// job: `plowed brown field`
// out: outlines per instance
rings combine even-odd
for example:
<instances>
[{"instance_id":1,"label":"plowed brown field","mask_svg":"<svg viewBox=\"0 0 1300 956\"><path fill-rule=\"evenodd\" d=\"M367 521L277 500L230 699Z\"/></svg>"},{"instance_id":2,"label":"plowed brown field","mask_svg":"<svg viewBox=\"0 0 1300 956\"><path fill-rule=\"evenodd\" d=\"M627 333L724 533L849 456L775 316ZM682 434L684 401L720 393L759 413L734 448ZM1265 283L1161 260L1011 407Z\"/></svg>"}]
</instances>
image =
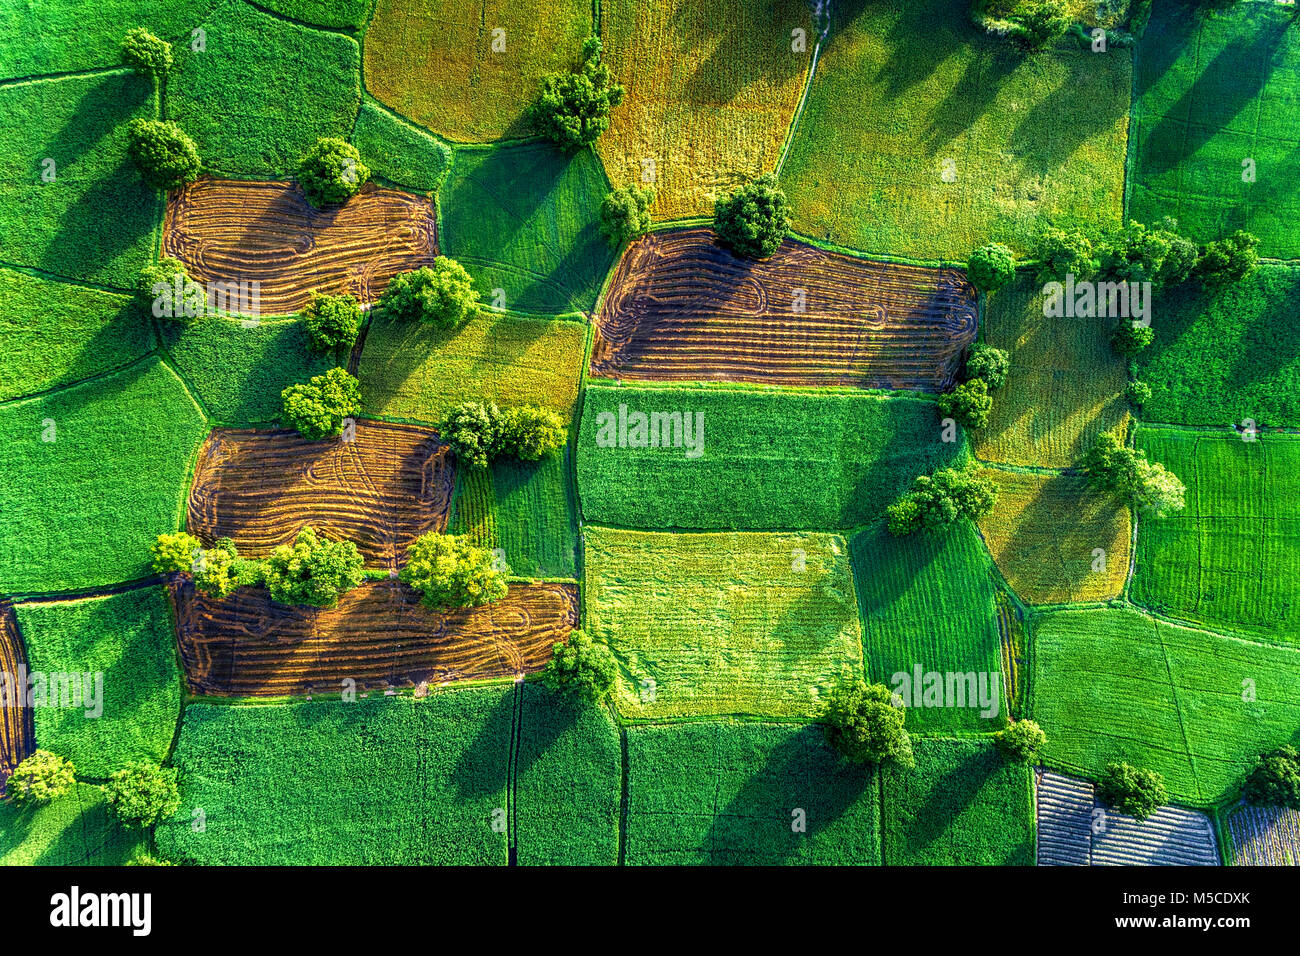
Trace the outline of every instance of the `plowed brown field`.
<instances>
[{"instance_id":1,"label":"plowed brown field","mask_svg":"<svg viewBox=\"0 0 1300 956\"><path fill-rule=\"evenodd\" d=\"M433 431L415 426L357 420L353 440L308 441L293 430L214 429L201 451L188 504L188 529L207 545L228 536L246 557L265 557L278 545L291 542L305 524L332 539L354 540L369 566L384 564L394 570L414 539L430 530L445 531L453 483L451 459Z\"/></svg>"},{"instance_id":2,"label":"plowed brown field","mask_svg":"<svg viewBox=\"0 0 1300 956\"><path fill-rule=\"evenodd\" d=\"M597 376L649 380L726 380L793 385L828 385L943 391L955 378L963 350L975 339L977 316L974 292L960 270L884 263L828 252L788 238L773 257L758 263L737 258L714 242L711 229L687 229L649 234L632 245L620 262L599 317L590 373Z\"/></svg>"},{"instance_id":3,"label":"plowed brown field","mask_svg":"<svg viewBox=\"0 0 1300 956\"><path fill-rule=\"evenodd\" d=\"M3 794L8 778L15 767L35 750L33 721L30 709L24 706L4 706L6 700L0 699L0 794ZM26 679L25 654L12 606L9 602L0 602L0 674L8 675L3 687L18 695L15 705L25 703Z\"/></svg>"},{"instance_id":4,"label":"plowed brown field","mask_svg":"<svg viewBox=\"0 0 1300 956\"><path fill-rule=\"evenodd\" d=\"M168 588L176 610L180 649L191 693L221 696L283 696L340 692L344 679L353 679L358 691L477 678L512 676L541 669L550 659L552 646L577 626L576 586L550 583L512 584L504 600L473 608L434 611L424 607L415 591L395 580L366 583L344 594L335 610L276 605L264 588L242 588L226 599L214 599L197 592L188 578L178 575Z\"/></svg>"},{"instance_id":5,"label":"plowed brown field","mask_svg":"<svg viewBox=\"0 0 1300 956\"><path fill-rule=\"evenodd\" d=\"M260 313L285 314L301 310L309 301L312 290L352 294L364 303L376 300L394 274L429 264L437 253L436 218L431 199L368 184L344 205L318 210L311 206L295 183L201 179L169 196L164 229L163 254L183 260L191 277L200 283L260 281Z\"/></svg>"}]
</instances>

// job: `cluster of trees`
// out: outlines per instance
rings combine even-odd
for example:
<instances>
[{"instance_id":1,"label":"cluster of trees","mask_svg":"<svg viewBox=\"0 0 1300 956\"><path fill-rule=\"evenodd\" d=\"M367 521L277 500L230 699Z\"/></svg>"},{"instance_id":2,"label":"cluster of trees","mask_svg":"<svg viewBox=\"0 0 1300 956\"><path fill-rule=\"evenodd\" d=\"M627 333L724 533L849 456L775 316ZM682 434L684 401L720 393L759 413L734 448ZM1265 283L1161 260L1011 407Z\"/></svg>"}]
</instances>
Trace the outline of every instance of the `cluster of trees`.
<instances>
[{"instance_id":1,"label":"cluster of trees","mask_svg":"<svg viewBox=\"0 0 1300 956\"><path fill-rule=\"evenodd\" d=\"M128 827L149 827L159 819L173 815L181 805L176 770L138 761L129 763L112 774L102 788L109 806L121 822ZM10 799L21 806L46 804L65 796L73 787L76 781L74 768L70 761L48 751L37 750L18 765L9 779L7 789Z\"/></svg>"},{"instance_id":2,"label":"cluster of trees","mask_svg":"<svg viewBox=\"0 0 1300 956\"><path fill-rule=\"evenodd\" d=\"M649 230L651 222L649 208L655 198L655 189L650 186L641 187L631 185L608 192L600 208L601 230L615 246L643 235Z\"/></svg>"},{"instance_id":3,"label":"cluster of trees","mask_svg":"<svg viewBox=\"0 0 1300 956\"><path fill-rule=\"evenodd\" d=\"M197 590L221 599L243 586L266 586L273 600L288 605L305 605L324 608L336 607L341 594L361 584L364 579L363 559L354 543L349 541L333 541L323 538L311 526L304 526L293 543L279 546L267 558L256 560L239 557L232 541L222 538L206 549L199 539L185 532L160 534L152 548L154 573L190 573Z\"/></svg>"},{"instance_id":4,"label":"cluster of trees","mask_svg":"<svg viewBox=\"0 0 1300 956\"><path fill-rule=\"evenodd\" d=\"M890 533L901 536L920 531L935 532L943 530L960 518L977 519L992 510L997 498L997 487L979 472L973 462L960 468L946 467L938 469L931 475L918 475L909 491L886 509L887 526Z\"/></svg>"},{"instance_id":5,"label":"cluster of trees","mask_svg":"<svg viewBox=\"0 0 1300 956\"><path fill-rule=\"evenodd\" d=\"M1097 436L1081 461L1080 467L1096 487L1117 495L1135 509L1159 518L1185 507L1185 485L1161 463L1147 461L1145 452L1126 446L1117 434L1105 431Z\"/></svg>"},{"instance_id":6,"label":"cluster of trees","mask_svg":"<svg viewBox=\"0 0 1300 956\"><path fill-rule=\"evenodd\" d=\"M509 456L526 461L536 461L557 453L567 443L567 427L562 417L555 411L533 405L517 406L502 411L493 403L468 402L455 408L439 426L439 434L461 464L471 467L485 467L494 459Z\"/></svg>"},{"instance_id":7,"label":"cluster of trees","mask_svg":"<svg viewBox=\"0 0 1300 956\"><path fill-rule=\"evenodd\" d=\"M445 256L437 256L431 265L394 275L375 307L383 317L398 321L416 321L445 329L453 328L469 317L477 307L479 299L470 275L457 261Z\"/></svg>"},{"instance_id":8,"label":"cluster of trees","mask_svg":"<svg viewBox=\"0 0 1300 956\"><path fill-rule=\"evenodd\" d=\"M362 411L359 381L344 369L336 367L312 378L307 382L286 387L282 392L282 418L287 425L296 429L306 438L313 441L339 437L342 433L346 420L353 418Z\"/></svg>"},{"instance_id":9,"label":"cluster of trees","mask_svg":"<svg viewBox=\"0 0 1300 956\"><path fill-rule=\"evenodd\" d=\"M764 259L775 253L789 232L791 208L774 175L765 174L718 198L715 203L714 230L720 243L741 257L753 259Z\"/></svg>"},{"instance_id":10,"label":"cluster of trees","mask_svg":"<svg viewBox=\"0 0 1300 956\"><path fill-rule=\"evenodd\" d=\"M1098 781L1096 790L1097 796L1104 804L1140 821L1146 819L1169 800L1162 775L1152 770L1136 768L1124 762L1110 762L1105 768Z\"/></svg>"},{"instance_id":11,"label":"cluster of trees","mask_svg":"<svg viewBox=\"0 0 1300 956\"><path fill-rule=\"evenodd\" d=\"M987 426L993 406L991 393L1004 385L1009 369L1009 357L1006 352L983 343L977 343L972 348L966 362L963 382L939 397L938 406L941 414L946 418L951 418L967 429L979 429Z\"/></svg>"},{"instance_id":12,"label":"cluster of trees","mask_svg":"<svg viewBox=\"0 0 1300 956\"><path fill-rule=\"evenodd\" d=\"M1284 807L1300 811L1300 750L1291 745L1285 745L1271 752L1261 755L1243 787L1243 796L1247 803L1260 806Z\"/></svg>"},{"instance_id":13,"label":"cluster of trees","mask_svg":"<svg viewBox=\"0 0 1300 956\"><path fill-rule=\"evenodd\" d=\"M431 608L475 606L503 599L508 592L509 567L495 560L489 551L473 545L467 537L432 532L419 537L409 549L406 566L399 572L398 579L421 592L423 602Z\"/></svg>"},{"instance_id":14,"label":"cluster of trees","mask_svg":"<svg viewBox=\"0 0 1300 956\"><path fill-rule=\"evenodd\" d=\"M371 171L362 161L358 150L340 137L320 137L299 161L298 180L308 201L317 208L342 203L357 193L370 178Z\"/></svg>"},{"instance_id":15,"label":"cluster of trees","mask_svg":"<svg viewBox=\"0 0 1300 956\"><path fill-rule=\"evenodd\" d=\"M596 37L589 37L584 44L579 65L573 70L549 74L542 79L540 93L528 111L529 120L540 134L567 150L576 150L594 143L609 127L612 109L621 103L625 94L624 88L616 82L608 66L603 62L601 41Z\"/></svg>"},{"instance_id":16,"label":"cluster of trees","mask_svg":"<svg viewBox=\"0 0 1300 956\"><path fill-rule=\"evenodd\" d=\"M1044 48L1064 36L1074 22L1067 0L973 0L970 14L972 22L978 27L993 35L1010 37L1024 47L1033 50Z\"/></svg>"}]
</instances>

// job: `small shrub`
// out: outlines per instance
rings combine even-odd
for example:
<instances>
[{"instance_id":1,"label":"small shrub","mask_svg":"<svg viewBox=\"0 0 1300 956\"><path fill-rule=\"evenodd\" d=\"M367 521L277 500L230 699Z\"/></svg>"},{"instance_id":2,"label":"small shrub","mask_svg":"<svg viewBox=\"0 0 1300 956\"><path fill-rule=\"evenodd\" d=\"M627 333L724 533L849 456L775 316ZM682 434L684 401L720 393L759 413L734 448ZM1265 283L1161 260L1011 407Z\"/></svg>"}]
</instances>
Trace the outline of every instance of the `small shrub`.
<instances>
[{"instance_id":1,"label":"small shrub","mask_svg":"<svg viewBox=\"0 0 1300 956\"><path fill-rule=\"evenodd\" d=\"M1112 348L1120 355L1131 357L1140 354L1154 342L1154 330L1148 326L1135 325L1131 322L1124 321L1113 331L1111 338Z\"/></svg>"},{"instance_id":2,"label":"small shrub","mask_svg":"<svg viewBox=\"0 0 1300 956\"><path fill-rule=\"evenodd\" d=\"M1161 775L1154 771L1136 768L1124 762L1111 762L1106 767L1097 784L1097 796L1105 804L1140 821L1146 819L1168 800L1168 794Z\"/></svg>"},{"instance_id":3,"label":"small shrub","mask_svg":"<svg viewBox=\"0 0 1300 956\"><path fill-rule=\"evenodd\" d=\"M318 536L314 529L308 526L301 529L292 545L280 545L261 564L262 581L268 589L273 600L286 605L304 605L325 608L336 607L341 594L360 585L364 581L363 560L355 544L349 541L331 541Z\"/></svg>"},{"instance_id":4,"label":"small shrub","mask_svg":"<svg viewBox=\"0 0 1300 956\"><path fill-rule=\"evenodd\" d=\"M349 351L354 345L360 329L362 314L358 301L351 295L338 296L314 292L310 304L299 314L307 330L312 351L323 353Z\"/></svg>"},{"instance_id":5,"label":"small shrub","mask_svg":"<svg viewBox=\"0 0 1300 956\"><path fill-rule=\"evenodd\" d=\"M939 396L937 403L940 413L946 417L951 417L968 429L979 429L987 426L993 404L987 383L981 378L974 378Z\"/></svg>"},{"instance_id":6,"label":"small shrub","mask_svg":"<svg viewBox=\"0 0 1300 956\"><path fill-rule=\"evenodd\" d=\"M361 161L360 152L353 146L340 138L324 137L318 139L299 162L298 180L308 201L318 208L326 205L342 203L358 192L369 179L371 170Z\"/></svg>"},{"instance_id":7,"label":"small shrub","mask_svg":"<svg viewBox=\"0 0 1300 956\"><path fill-rule=\"evenodd\" d=\"M111 775L104 789L108 804L127 827L149 827L159 819L173 815L180 808L180 797L177 782L177 771L173 768L166 768L143 762L132 762Z\"/></svg>"},{"instance_id":8,"label":"small shrub","mask_svg":"<svg viewBox=\"0 0 1300 956\"><path fill-rule=\"evenodd\" d=\"M1132 405L1136 407L1141 407L1151 400L1152 393L1152 389L1147 383L1139 381L1131 381L1127 384L1125 392L1126 400Z\"/></svg>"},{"instance_id":9,"label":"small shrub","mask_svg":"<svg viewBox=\"0 0 1300 956\"><path fill-rule=\"evenodd\" d=\"M1285 745L1278 749L1261 755L1244 785L1243 796L1247 803L1259 806L1282 807L1300 811L1300 753L1295 746Z\"/></svg>"},{"instance_id":10,"label":"small shrub","mask_svg":"<svg viewBox=\"0 0 1300 956\"><path fill-rule=\"evenodd\" d=\"M345 420L358 414L361 409L359 382L343 368L334 368L321 375L314 376L307 383L290 386L282 390L283 420L310 440L320 440L338 436L342 433Z\"/></svg>"},{"instance_id":11,"label":"small shrub","mask_svg":"<svg viewBox=\"0 0 1300 956\"><path fill-rule=\"evenodd\" d=\"M655 190L651 186L641 187L630 185L607 193L599 211L602 231L616 246L643 235L649 230L651 223L649 208L655 198Z\"/></svg>"},{"instance_id":12,"label":"small shrub","mask_svg":"<svg viewBox=\"0 0 1300 956\"><path fill-rule=\"evenodd\" d=\"M826 718L828 740L848 759L860 763L892 764L897 767L911 769L915 763L910 737L904 727L905 709L894 705L892 692L883 684L867 684L860 679L836 688L831 694Z\"/></svg>"},{"instance_id":13,"label":"small shrub","mask_svg":"<svg viewBox=\"0 0 1300 956\"><path fill-rule=\"evenodd\" d=\"M755 259L764 259L775 253L788 233L790 226L790 207L774 175L765 174L716 200L714 229L720 243L740 256Z\"/></svg>"},{"instance_id":14,"label":"small shrub","mask_svg":"<svg viewBox=\"0 0 1300 956\"><path fill-rule=\"evenodd\" d=\"M921 475L914 480L912 488L896 502L886 508L887 528L892 534L901 536L920 531L941 531L960 518L965 517L974 520L990 512L997 501L997 489L989 479L979 474L972 463L961 470L949 467L939 469L932 475Z\"/></svg>"},{"instance_id":15,"label":"small shrub","mask_svg":"<svg viewBox=\"0 0 1300 956\"><path fill-rule=\"evenodd\" d=\"M601 57L602 47L599 38L591 37L584 43L581 64L576 70L551 74L543 78L539 95L528 111L529 118L540 134L567 150L574 150L594 143L609 127L611 110L622 102L626 90L614 80L610 70Z\"/></svg>"},{"instance_id":16,"label":"small shrub","mask_svg":"<svg viewBox=\"0 0 1300 956\"><path fill-rule=\"evenodd\" d=\"M553 657L543 673L543 680L552 687L598 704L602 703L610 697L618 674L618 665L608 645L591 639L583 630L573 630L566 641L553 644Z\"/></svg>"},{"instance_id":17,"label":"small shrub","mask_svg":"<svg viewBox=\"0 0 1300 956\"><path fill-rule=\"evenodd\" d=\"M136 28L127 32L121 46L122 61L136 72L156 82L167 75L173 64L172 44L155 36L144 28Z\"/></svg>"},{"instance_id":18,"label":"small shrub","mask_svg":"<svg viewBox=\"0 0 1300 956\"><path fill-rule=\"evenodd\" d=\"M399 321L418 321L444 328L451 328L470 316L479 301L472 279L463 267L455 260L445 256L438 256L432 265L396 275L390 281L378 304L384 315Z\"/></svg>"},{"instance_id":19,"label":"small shrub","mask_svg":"<svg viewBox=\"0 0 1300 956\"><path fill-rule=\"evenodd\" d=\"M447 444L459 463L467 467L485 467L502 451L504 430L504 416L494 403L467 402L454 409L438 427L439 436Z\"/></svg>"},{"instance_id":20,"label":"small shrub","mask_svg":"<svg viewBox=\"0 0 1300 956\"><path fill-rule=\"evenodd\" d=\"M1043 730L1035 721L1024 719L1013 722L1006 728L995 733L994 740L999 749L1010 759L1023 763L1030 763L1046 743L1046 736Z\"/></svg>"},{"instance_id":21,"label":"small shrub","mask_svg":"<svg viewBox=\"0 0 1300 956\"><path fill-rule=\"evenodd\" d=\"M564 419L554 410L533 406L520 406L506 410L501 417L501 432L499 453L512 455L524 461L535 461L555 454L566 445L568 434Z\"/></svg>"},{"instance_id":22,"label":"small shrub","mask_svg":"<svg viewBox=\"0 0 1300 956\"><path fill-rule=\"evenodd\" d=\"M199 560L203 550L201 541L196 537L184 532L160 534L151 549L152 557L152 568L155 573L162 574L178 572L191 572L195 563Z\"/></svg>"},{"instance_id":23,"label":"small shrub","mask_svg":"<svg viewBox=\"0 0 1300 956\"><path fill-rule=\"evenodd\" d=\"M470 543L466 537L433 533L424 534L413 543L408 553L407 565L399 572L399 579L422 593L423 602L431 608L475 606L503 599L508 591L507 580L508 570L496 566L491 553Z\"/></svg>"},{"instance_id":24,"label":"small shrub","mask_svg":"<svg viewBox=\"0 0 1300 956\"><path fill-rule=\"evenodd\" d=\"M46 803L68 792L75 783L75 774L73 766L68 760L45 750L38 750L17 765L8 781L7 793L16 804L29 804Z\"/></svg>"},{"instance_id":25,"label":"small shrub","mask_svg":"<svg viewBox=\"0 0 1300 956\"><path fill-rule=\"evenodd\" d=\"M1001 288L1014 278L1015 270L1015 258L1011 250L1001 243L990 243L973 251L969 256L967 268L967 278L978 291L991 292Z\"/></svg>"},{"instance_id":26,"label":"small shrub","mask_svg":"<svg viewBox=\"0 0 1300 956\"><path fill-rule=\"evenodd\" d=\"M996 390L1004 384L1010 368L1008 352L983 343L976 343L972 348L965 367L965 377L969 380L981 379L986 383L988 390Z\"/></svg>"},{"instance_id":27,"label":"small shrub","mask_svg":"<svg viewBox=\"0 0 1300 956\"><path fill-rule=\"evenodd\" d=\"M178 188L197 179L202 164L195 143L173 122L136 118L127 125L128 150L141 172L147 184L156 189L167 191Z\"/></svg>"}]
</instances>

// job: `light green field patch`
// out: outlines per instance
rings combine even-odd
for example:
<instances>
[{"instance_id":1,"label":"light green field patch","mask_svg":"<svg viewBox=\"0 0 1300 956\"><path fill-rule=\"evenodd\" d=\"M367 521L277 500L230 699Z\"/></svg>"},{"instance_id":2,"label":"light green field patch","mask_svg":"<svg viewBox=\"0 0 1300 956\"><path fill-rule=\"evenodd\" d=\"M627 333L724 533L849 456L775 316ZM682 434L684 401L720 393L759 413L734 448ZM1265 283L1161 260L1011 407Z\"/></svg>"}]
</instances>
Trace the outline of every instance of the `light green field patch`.
<instances>
[{"instance_id":1,"label":"light green field patch","mask_svg":"<svg viewBox=\"0 0 1300 956\"><path fill-rule=\"evenodd\" d=\"M916 534L903 539L889 534L882 524L859 532L851 541L854 581L864 624L864 654L868 679L887 684L907 702L906 728L927 733L990 732L1003 728L1007 720L1007 697L1003 680L994 587L990 559L972 524L963 520L940 535ZM943 697L924 694L931 674L940 675ZM918 668L923 680L917 685Z\"/></svg>"},{"instance_id":2,"label":"light green field patch","mask_svg":"<svg viewBox=\"0 0 1300 956\"><path fill-rule=\"evenodd\" d=\"M1005 39L979 34L969 23L970 0L890 0L838 8L781 174L799 233L862 250L910 257L964 259L971 250L993 238L1025 251L1044 226L1099 228L1120 224L1132 62L1127 49L1095 54L1071 40L1030 56Z\"/></svg>"},{"instance_id":3,"label":"light green field patch","mask_svg":"<svg viewBox=\"0 0 1300 956\"><path fill-rule=\"evenodd\" d=\"M132 309L128 296L66 283L55 282L8 269L0 269L0 336L6 345L0 353L0 402L84 379L133 362L154 347L154 338L151 320Z\"/></svg>"},{"instance_id":4,"label":"light green field patch","mask_svg":"<svg viewBox=\"0 0 1300 956\"><path fill-rule=\"evenodd\" d=\"M1163 519L1139 519L1136 569L1130 593L1134 602L1176 618L1218 629L1235 631L1267 641L1300 645L1300 607L1295 600L1300 587L1300 436L1267 432L1248 442L1232 431L1208 432L1143 426L1137 433L1137 446L1178 475L1187 487L1185 510Z\"/></svg>"},{"instance_id":5,"label":"light green field patch","mask_svg":"<svg viewBox=\"0 0 1300 956\"><path fill-rule=\"evenodd\" d=\"M1047 732L1046 762L1096 778L1113 759L1160 772L1172 797L1202 807L1233 796L1260 752L1300 739L1300 690L1294 678L1300 663L1300 650L1257 643L1163 622L1124 608L1053 611L1035 619L1031 715Z\"/></svg>"},{"instance_id":6,"label":"light green field patch","mask_svg":"<svg viewBox=\"0 0 1300 956\"><path fill-rule=\"evenodd\" d=\"M45 805L20 807L8 801L0 801L0 866L122 866L135 855L148 849L148 831L124 827L108 808L103 792L98 786L78 782L69 793Z\"/></svg>"},{"instance_id":7,"label":"light green field patch","mask_svg":"<svg viewBox=\"0 0 1300 956\"><path fill-rule=\"evenodd\" d=\"M374 319L368 332L358 372L366 413L436 425L453 408L467 401L492 401L503 407L530 404L551 408L570 418L577 399L587 333L585 324L566 320L542 320L482 312L452 331L443 331L419 324Z\"/></svg>"},{"instance_id":8,"label":"light green field patch","mask_svg":"<svg viewBox=\"0 0 1300 956\"><path fill-rule=\"evenodd\" d=\"M74 679L65 685L51 678L47 706L32 708L37 745L72 761L79 775L103 779L133 759L161 763L167 758L181 711L181 676L176 661L172 616L162 587L150 587L102 597L79 600L15 604L15 613L27 650L29 668L47 675L64 674ZM54 706L57 697L70 706Z\"/></svg>"},{"instance_id":9,"label":"light green field patch","mask_svg":"<svg viewBox=\"0 0 1300 956\"><path fill-rule=\"evenodd\" d=\"M111 375L37 397L0 406L0 446L7 449L0 466L0 594L16 594L97 588L149 575L150 547L159 533L180 527L192 458L208 427L177 375L154 356Z\"/></svg>"},{"instance_id":10,"label":"light green field patch","mask_svg":"<svg viewBox=\"0 0 1300 956\"><path fill-rule=\"evenodd\" d=\"M861 675L861 636L846 543L839 535L734 533L678 535L587 527L584 532L585 624L593 636L609 643L621 665L614 703L622 715L636 719L740 714L790 718L818 716L824 709L827 694L844 677Z\"/></svg>"}]
</instances>

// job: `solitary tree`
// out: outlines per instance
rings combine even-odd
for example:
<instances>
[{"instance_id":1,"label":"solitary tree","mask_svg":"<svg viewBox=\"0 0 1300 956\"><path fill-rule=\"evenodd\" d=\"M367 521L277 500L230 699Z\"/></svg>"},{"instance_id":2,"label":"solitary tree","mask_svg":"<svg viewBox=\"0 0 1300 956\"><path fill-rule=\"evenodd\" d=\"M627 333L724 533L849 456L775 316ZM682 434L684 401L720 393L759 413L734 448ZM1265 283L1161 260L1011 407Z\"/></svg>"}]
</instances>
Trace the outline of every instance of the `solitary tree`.
<instances>
[{"instance_id":1,"label":"solitary tree","mask_svg":"<svg viewBox=\"0 0 1300 956\"><path fill-rule=\"evenodd\" d=\"M409 549L407 565L399 572L399 579L422 593L424 603L431 608L473 606L500 600L506 596L508 589L506 578L509 569L497 566L490 552L473 545L464 537L431 532L418 538Z\"/></svg>"},{"instance_id":2,"label":"solitary tree","mask_svg":"<svg viewBox=\"0 0 1300 956\"><path fill-rule=\"evenodd\" d=\"M972 464L960 469L948 467L938 469L931 475L918 475L909 491L886 509L887 527L890 533L900 536L923 530L933 532L941 531L962 517L974 520L990 512L997 500L997 488L987 477L981 476Z\"/></svg>"},{"instance_id":3,"label":"solitary tree","mask_svg":"<svg viewBox=\"0 0 1300 956\"><path fill-rule=\"evenodd\" d=\"M66 759L46 750L38 750L18 764L8 781L7 792L14 803L46 803L62 795L71 789L75 782L73 765Z\"/></svg>"},{"instance_id":4,"label":"solitary tree","mask_svg":"<svg viewBox=\"0 0 1300 956\"><path fill-rule=\"evenodd\" d=\"M993 404L988 385L982 378L973 378L968 381L939 396L937 403L940 412L943 416L952 418L968 429L978 429L987 427Z\"/></svg>"},{"instance_id":5,"label":"solitary tree","mask_svg":"<svg viewBox=\"0 0 1300 956\"><path fill-rule=\"evenodd\" d=\"M1127 447L1114 432L1103 432L1096 437L1080 463L1081 469L1096 487L1111 492L1124 499L1133 507L1157 517L1182 509L1185 504L1185 485L1161 464L1149 462L1144 452Z\"/></svg>"},{"instance_id":6,"label":"solitary tree","mask_svg":"<svg viewBox=\"0 0 1300 956\"><path fill-rule=\"evenodd\" d=\"M846 758L859 763L889 764L909 769L915 766L910 736L904 728L905 709L894 705L893 696L888 687L882 684L869 685L859 679L836 688L831 694L826 718L828 739Z\"/></svg>"},{"instance_id":7,"label":"solitary tree","mask_svg":"<svg viewBox=\"0 0 1300 956\"><path fill-rule=\"evenodd\" d=\"M629 185L609 192L601 204L600 213L602 231L616 245L643 235L649 230L651 223L649 208L655 197L655 191L652 186L639 187L635 185Z\"/></svg>"},{"instance_id":8,"label":"solitary tree","mask_svg":"<svg viewBox=\"0 0 1300 956\"><path fill-rule=\"evenodd\" d=\"M334 137L322 137L317 140L300 161L297 178L309 202L317 207L344 202L359 191L370 177L370 170L361 160L359 151L345 140Z\"/></svg>"},{"instance_id":9,"label":"solitary tree","mask_svg":"<svg viewBox=\"0 0 1300 956\"><path fill-rule=\"evenodd\" d=\"M1168 794L1161 775L1154 771L1136 768L1124 762L1112 762L1107 765L1098 782L1096 795L1105 804L1140 821L1146 819L1168 800Z\"/></svg>"},{"instance_id":10,"label":"solitary tree","mask_svg":"<svg viewBox=\"0 0 1300 956\"><path fill-rule=\"evenodd\" d=\"M1123 321L1113 332L1111 338L1111 344L1115 351L1121 355L1131 357L1139 354L1150 346L1154 341L1154 330L1149 326L1136 325L1130 321Z\"/></svg>"},{"instance_id":11,"label":"solitary tree","mask_svg":"<svg viewBox=\"0 0 1300 956\"><path fill-rule=\"evenodd\" d=\"M1263 806L1283 807L1300 811L1300 753L1295 746L1285 745L1261 756L1244 784L1243 795L1248 804Z\"/></svg>"},{"instance_id":12,"label":"solitary tree","mask_svg":"<svg viewBox=\"0 0 1300 956\"><path fill-rule=\"evenodd\" d=\"M1015 721L1008 727L995 733L994 740L999 749L1010 759L1024 763L1030 763L1046 743L1046 735L1040 726L1033 720L1024 719Z\"/></svg>"},{"instance_id":13,"label":"solitary tree","mask_svg":"<svg viewBox=\"0 0 1300 956\"><path fill-rule=\"evenodd\" d=\"M1002 287L1014 278L1015 270L1015 258L1011 250L1003 244L991 243L974 250L969 256L967 268L968 279L977 290L985 292L992 292Z\"/></svg>"},{"instance_id":14,"label":"solitary tree","mask_svg":"<svg viewBox=\"0 0 1300 956\"><path fill-rule=\"evenodd\" d=\"M178 188L197 179L202 164L195 144L174 122L135 118L127 126L128 151L140 170L146 182L153 188L167 191Z\"/></svg>"},{"instance_id":15,"label":"solitary tree","mask_svg":"<svg viewBox=\"0 0 1300 956\"><path fill-rule=\"evenodd\" d=\"M788 233L790 225L790 207L773 174L765 174L716 199L714 228L720 243L740 256L753 259L764 259L775 253Z\"/></svg>"},{"instance_id":16,"label":"solitary tree","mask_svg":"<svg viewBox=\"0 0 1300 956\"><path fill-rule=\"evenodd\" d=\"M155 36L144 28L136 28L127 32L121 46L122 61L137 73L150 79L156 86L165 79L173 64L172 44Z\"/></svg>"},{"instance_id":17,"label":"solitary tree","mask_svg":"<svg viewBox=\"0 0 1300 956\"><path fill-rule=\"evenodd\" d=\"M313 376L307 383L290 386L282 390L283 420L310 440L320 440L339 436L343 431L345 419L358 415L361 409L359 382L343 368L334 368L321 375Z\"/></svg>"},{"instance_id":18,"label":"solitary tree","mask_svg":"<svg viewBox=\"0 0 1300 956\"><path fill-rule=\"evenodd\" d=\"M602 60L602 46L599 38L591 37L584 43L581 62L576 70L550 74L543 78L539 95L529 110L529 117L539 133L565 149L574 150L594 143L610 124L611 110L620 104L625 94L624 88L615 81L609 68Z\"/></svg>"},{"instance_id":19,"label":"solitary tree","mask_svg":"<svg viewBox=\"0 0 1300 956\"><path fill-rule=\"evenodd\" d=\"M377 306L386 317L403 321L418 321L442 328L454 327L469 316L477 306L478 296L469 273L455 260L444 256L438 256L431 265L396 275L391 279Z\"/></svg>"},{"instance_id":20,"label":"solitary tree","mask_svg":"<svg viewBox=\"0 0 1300 956\"><path fill-rule=\"evenodd\" d=\"M292 545L280 545L261 564L261 575L272 599L283 604L332 608L336 606L340 595L360 585L364 579L362 558L355 544L349 541L331 541L321 537L308 525L301 529Z\"/></svg>"},{"instance_id":21,"label":"solitary tree","mask_svg":"<svg viewBox=\"0 0 1300 956\"><path fill-rule=\"evenodd\" d=\"M511 455L525 461L534 461L556 454L567 443L567 428L562 417L555 410L529 405L512 407L505 411L502 417L500 453Z\"/></svg>"},{"instance_id":22,"label":"solitary tree","mask_svg":"<svg viewBox=\"0 0 1300 956\"><path fill-rule=\"evenodd\" d=\"M172 816L179 808L180 800L176 769L157 766L149 763L136 761L128 764L111 775L104 789L108 804L127 827L148 827L161 818Z\"/></svg>"},{"instance_id":23,"label":"solitary tree","mask_svg":"<svg viewBox=\"0 0 1300 956\"><path fill-rule=\"evenodd\" d=\"M350 295L331 295L313 291L311 302L300 314L309 337L310 348L317 353L332 353L349 350L353 347L359 332L362 316L361 310L356 298Z\"/></svg>"},{"instance_id":24,"label":"solitary tree","mask_svg":"<svg viewBox=\"0 0 1300 956\"><path fill-rule=\"evenodd\" d=\"M606 644L594 640L581 630L573 630L566 641L553 644L553 657L543 674L543 679L551 686L599 704L607 700L612 692L618 673L618 665L610 649Z\"/></svg>"}]
</instances>

